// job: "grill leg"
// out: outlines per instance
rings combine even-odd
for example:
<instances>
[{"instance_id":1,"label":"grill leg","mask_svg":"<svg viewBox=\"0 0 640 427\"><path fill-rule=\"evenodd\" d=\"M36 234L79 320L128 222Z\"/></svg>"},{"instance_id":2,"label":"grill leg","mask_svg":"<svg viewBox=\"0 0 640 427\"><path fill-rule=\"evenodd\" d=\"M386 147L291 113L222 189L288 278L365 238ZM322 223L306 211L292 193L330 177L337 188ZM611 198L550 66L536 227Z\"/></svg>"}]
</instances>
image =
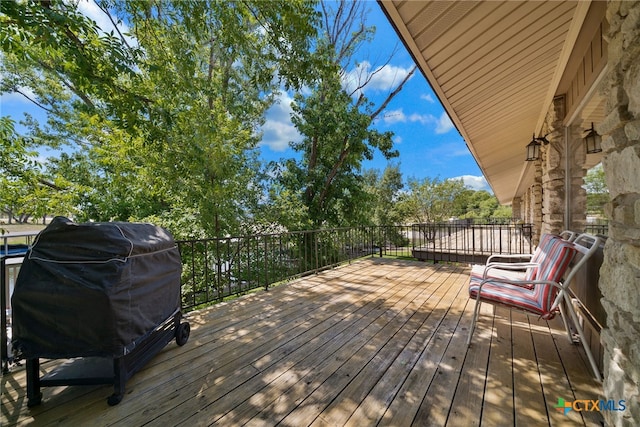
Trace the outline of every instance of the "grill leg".
<instances>
[{"instance_id":1,"label":"grill leg","mask_svg":"<svg viewBox=\"0 0 640 427\"><path fill-rule=\"evenodd\" d=\"M27 359L26 363L27 383L27 396L28 400L27 405L28 407L32 407L40 404L42 400L42 394L40 390L39 360L37 357L32 359Z\"/></svg>"},{"instance_id":2,"label":"grill leg","mask_svg":"<svg viewBox=\"0 0 640 427\"><path fill-rule=\"evenodd\" d=\"M114 359L113 363L114 371L114 393L109 397L107 401L109 406L114 406L118 404L123 399L125 390L125 385L127 377L126 372L126 367L123 361L123 357L119 357Z\"/></svg>"}]
</instances>

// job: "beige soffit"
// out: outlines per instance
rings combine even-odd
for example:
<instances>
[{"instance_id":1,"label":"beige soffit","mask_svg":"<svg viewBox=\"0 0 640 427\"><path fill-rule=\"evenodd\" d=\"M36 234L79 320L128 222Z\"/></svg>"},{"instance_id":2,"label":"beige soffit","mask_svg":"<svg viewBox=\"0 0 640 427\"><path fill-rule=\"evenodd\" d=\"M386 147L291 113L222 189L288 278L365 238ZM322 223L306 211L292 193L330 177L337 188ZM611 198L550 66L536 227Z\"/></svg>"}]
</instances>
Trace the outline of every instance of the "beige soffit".
<instances>
[{"instance_id":1,"label":"beige soffit","mask_svg":"<svg viewBox=\"0 0 640 427\"><path fill-rule=\"evenodd\" d=\"M532 178L525 163L525 148L534 133L539 133L576 39L591 2L561 1L392 1L380 0L380 5L430 84L462 136L500 202L504 204L510 203L521 183Z\"/></svg>"}]
</instances>

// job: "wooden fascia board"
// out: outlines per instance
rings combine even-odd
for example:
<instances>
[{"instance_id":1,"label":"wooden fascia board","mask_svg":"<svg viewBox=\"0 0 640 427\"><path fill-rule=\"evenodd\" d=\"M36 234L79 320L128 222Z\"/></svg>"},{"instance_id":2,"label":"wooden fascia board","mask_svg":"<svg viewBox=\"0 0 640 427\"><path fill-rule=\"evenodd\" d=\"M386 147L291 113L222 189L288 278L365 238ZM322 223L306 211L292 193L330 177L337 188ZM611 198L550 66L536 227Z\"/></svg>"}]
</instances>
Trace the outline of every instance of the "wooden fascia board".
<instances>
[{"instance_id":1,"label":"wooden fascia board","mask_svg":"<svg viewBox=\"0 0 640 427\"><path fill-rule=\"evenodd\" d=\"M565 40L562 51L555 68L554 75L548 89L543 102L535 130L537 133L541 132L543 126L547 115L548 110L556 94L558 87L568 63L589 9L592 1L577 1L573 17L568 31Z\"/></svg>"},{"instance_id":2,"label":"wooden fascia board","mask_svg":"<svg viewBox=\"0 0 640 427\"><path fill-rule=\"evenodd\" d=\"M404 21L398 12L393 2L389 0L378 0L378 2L389 21L395 29L403 43L434 92L458 131L463 138L467 147L482 170L476 151L470 143L470 139L454 109L448 100L429 66L408 29Z\"/></svg>"}]
</instances>

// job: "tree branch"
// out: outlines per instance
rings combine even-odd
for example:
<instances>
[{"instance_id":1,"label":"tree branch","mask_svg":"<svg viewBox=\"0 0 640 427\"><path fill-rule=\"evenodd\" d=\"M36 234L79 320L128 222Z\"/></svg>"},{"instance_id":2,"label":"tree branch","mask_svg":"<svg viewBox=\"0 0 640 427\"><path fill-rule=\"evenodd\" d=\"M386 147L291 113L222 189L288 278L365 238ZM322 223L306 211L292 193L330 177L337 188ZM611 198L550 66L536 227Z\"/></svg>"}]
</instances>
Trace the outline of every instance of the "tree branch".
<instances>
[{"instance_id":1,"label":"tree branch","mask_svg":"<svg viewBox=\"0 0 640 427\"><path fill-rule=\"evenodd\" d=\"M343 149L340 154L338 160L334 165L332 169L328 175L323 186L323 188L319 198L319 207L323 204L333 180L336 176L339 170L343 164L349 152L348 137L345 136L343 142Z\"/></svg>"},{"instance_id":2,"label":"tree branch","mask_svg":"<svg viewBox=\"0 0 640 427\"><path fill-rule=\"evenodd\" d=\"M370 119L373 120L382 112L393 98L400 92L404 85L409 80L416 70L416 66L414 66L406 76L400 84L386 99L379 107L379 108L370 115Z\"/></svg>"},{"instance_id":3,"label":"tree branch","mask_svg":"<svg viewBox=\"0 0 640 427\"><path fill-rule=\"evenodd\" d=\"M132 50L131 46L130 46L114 20L108 9L104 8L101 4L94 0L94 2L99 9L105 14L106 14L115 29L119 36L121 40L129 50Z\"/></svg>"},{"instance_id":4,"label":"tree branch","mask_svg":"<svg viewBox=\"0 0 640 427\"><path fill-rule=\"evenodd\" d=\"M37 181L41 184L57 191L61 191L64 189L51 182L41 178Z\"/></svg>"},{"instance_id":5,"label":"tree branch","mask_svg":"<svg viewBox=\"0 0 640 427\"><path fill-rule=\"evenodd\" d=\"M13 91L21 95L34 104L49 113L50 113L54 110L52 110L46 107L40 103L30 97L19 89L14 89Z\"/></svg>"}]
</instances>

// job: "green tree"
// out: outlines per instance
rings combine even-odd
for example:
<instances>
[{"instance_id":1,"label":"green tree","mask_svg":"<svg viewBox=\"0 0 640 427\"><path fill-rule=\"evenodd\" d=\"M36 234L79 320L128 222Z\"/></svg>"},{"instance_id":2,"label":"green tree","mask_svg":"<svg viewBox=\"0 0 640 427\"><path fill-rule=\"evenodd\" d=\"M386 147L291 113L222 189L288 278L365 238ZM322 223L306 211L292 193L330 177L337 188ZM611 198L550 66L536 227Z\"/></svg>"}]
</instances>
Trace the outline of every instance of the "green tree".
<instances>
[{"instance_id":1,"label":"green tree","mask_svg":"<svg viewBox=\"0 0 640 427\"><path fill-rule=\"evenodd\" d=\"M307 55L317 16L314 3L303 1L259 1L231 2L207 1L132 1L99 1L95 2L112 22L128 23L130 30L106 32L79 11L75 2L50 1L36 2L2 2L0 40L3 50L3 92L21 92L48 113L47 125L25 120L32 138L54 147L68 146L64 155L50 161L52 178L66 186L61 190L74 196L79 218L99 220L179 217L180 211L198 221L210 236L235 232L253 216L262 196L256 147L260 137L256 131L264 119L264 114L281 84L294 88L302 86L301 76L311 76L322 68Z\"/></svg>"},{"instance_id":2,"label":"green tree","mask_svg":"<svg viewBox=\"0 0 640 427\"><path fill-rule=\"evenodd\" d=\"M492 213L492 218L498 218L509 219L513 218L512 206L499 205Z\"/></svg>"},{"instance_id":3,"label":"green tree","mask_svg":"<svg viewBox=\"0 0 640 427\"><path fill-rule=\"evenodd\" d=\"M401 224L403 219L397 208L397 203L404 186L399 164L392 164L387 166L380 177L373 181L375 183L372 189L374 202L373 217L374 224L379 225L394 225Z\"/></svg>"},{"instance_id":4,"label":"green tree","mask_svg":"<svg viewBox=\"0 0 640 427\"><path fill-rule=\"evenodd\" d=\"M15 222L23 223L35 217L42 217L46 214L48 204L55 204L62 211L68 211L70 205L68 195L60 192L60 183L49 178L39 167L37 160L37 153L30 148L33 143L16 133L14 123L9 117L0 117L0 209L7 217L9 223Z\"/></svg>"},{"instance_id":5,"label":"green tree","mask_svg":"<svg viewBox=\"0 0 640 427\"><path fill-rule=\"evenodd\" d=\"M587 213L604 216L604 206L609 200L609 193L606 185L606 181L602 164L598 164L597 166L589 170L584 179L585 184L584 187L587 193Z\"/></svg>"},{"instance_id":6,"label":"green tree","mask_svg":"<svg viewBox=\"0 0 640 427\"><path fill-rule=\"evenodd\" d=\"M296 210L307 215L299 224L314 227L356 224L362 221L363 208L368 197L362 169L362 162L366 159L372 159L375 151L379 150L388 160L399 154L394 150L390 132L380 132L372 127L373 122L414 73L414 67L380 105L374 106L362 93L372 76L368 76L348 89L344 85L347 69L356 68L354 53L365 43L369 41L375 29L365 26L366 2L321 2L323 18L314 54L318 61L329 64L309 86L310 92L299 92L294 97L292 121L303 137L302 141L291 144L292 148L301 154L301 158L286 161L278 176L280 184L288 190L287 194L305 208Z\"/></svg>"},{"instance_id":7,"label":"green tree","mask_svg":"<svg viewBox=\"0 0 640 427\"><path fill-rule=\"evenodd\" d=\"M444 221L452 217L455 211L456 202L466 191L464 184L462 180L431 178L427 177L423 179L411 179L408 181L409 193L405 194L401 201L401 210L408 221L419 223L427 223Z\"/></svg>"},{"instance_id":8,"label":"green tree","mask_svg":"<svg viewBox=\"0 0 640 427\"><path fill-rule=\"evenodd\" d=\"M454 211L453 216L459 218L489 219L494 218L511 218L511 208L507 206L501 206L495 196L485 190L474 190L467 188L457 197L454 206Z\"/></svg>"}]
</instances>

